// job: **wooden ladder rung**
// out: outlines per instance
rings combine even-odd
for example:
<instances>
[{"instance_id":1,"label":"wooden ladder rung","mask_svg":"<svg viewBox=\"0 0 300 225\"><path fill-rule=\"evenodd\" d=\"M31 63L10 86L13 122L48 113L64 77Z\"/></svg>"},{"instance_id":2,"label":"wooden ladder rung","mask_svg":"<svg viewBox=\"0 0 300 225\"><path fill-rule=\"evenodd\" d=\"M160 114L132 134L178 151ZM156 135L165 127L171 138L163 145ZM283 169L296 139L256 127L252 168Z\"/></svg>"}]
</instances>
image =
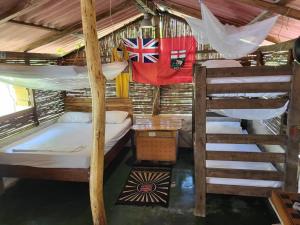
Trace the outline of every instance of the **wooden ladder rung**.
<instances>
[{"instance_id":1,"label":"wooden ladder rung","mask_svg":"<svg viewBox=\"0 0 300 225\"><path fill-rule=\"evenodd\" d=\"M266 180L281 181L283 178L283 173L279 171L273 171L259 170L239 169L233 169L213 168L207 168L206 171L206 176L209 177L231 178L240 179L249 179L262 180Z\"/></svg>"},{"instance_id":2,"label":"wooden ladder rung","mask_svg":"<svg viewBox=\"0 0 300 225\"><path fill-rule=\"evenodd\" d=\"M234 195L245 196L251 196L264 197L268 197L270 196L272 191L277 190L281 190L281 188L269 187L262 187L248 186L232 185L228 185L214 184L206 183L207 193L222 194Z\"/></svg>"},{"instance_id":3,"label":"wooden ladder rung","mask_svg":"<svg viewBox=\"0 0 300 225\"><path fill-rule=\"evenodd\" d=\"M208 134L206 135L207 143L221 143L242 144L257 144L276 145L285 145L287 140L287 136L285 135L272 135L252 134Z\"/></svg>"},{"instance_id":4,"label":"wooden ladder rung","mask_svg":"<svg viewBox=\"0 0 300 225\"><path fill-rule=\"evenodd\" d=\"M227 151L206 151L206 159L209 160L215 160L232 161L236 161L257 162L265 162L280 163L284 163L285 161L285 153L281 153L261 152L247 152Z\"/></svg>"}]
</instances>

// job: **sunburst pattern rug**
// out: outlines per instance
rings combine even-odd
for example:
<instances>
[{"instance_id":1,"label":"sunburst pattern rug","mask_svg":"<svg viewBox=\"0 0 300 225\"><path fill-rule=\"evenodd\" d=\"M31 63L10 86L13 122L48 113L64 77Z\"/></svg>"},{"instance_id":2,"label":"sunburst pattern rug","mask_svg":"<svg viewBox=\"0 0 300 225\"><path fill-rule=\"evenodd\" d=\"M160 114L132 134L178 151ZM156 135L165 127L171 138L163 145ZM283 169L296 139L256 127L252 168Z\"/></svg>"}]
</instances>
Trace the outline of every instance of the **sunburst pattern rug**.
<instances>
[{"instance_id":1,"label":"sunburst pattern rug","mask_svg":"<svg viewBox=\"0 0 300 225\"><path fill-rule=\"evenodd\" d=\"M169 199L169 195L171 179L171 168L152 168L136 167L131 170L128 178L126 183L118 199L116 204L134 205L143 206L153 206L160 205L158 206L168 207Z\"/></svg>"}]
</instances>

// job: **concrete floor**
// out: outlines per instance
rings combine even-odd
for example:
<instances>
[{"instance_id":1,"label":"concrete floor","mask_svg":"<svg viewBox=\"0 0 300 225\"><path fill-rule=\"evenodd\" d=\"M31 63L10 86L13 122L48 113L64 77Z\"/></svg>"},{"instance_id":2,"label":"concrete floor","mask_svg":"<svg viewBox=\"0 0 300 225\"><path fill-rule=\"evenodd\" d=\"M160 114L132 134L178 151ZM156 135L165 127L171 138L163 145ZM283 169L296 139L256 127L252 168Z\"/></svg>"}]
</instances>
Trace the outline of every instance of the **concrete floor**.
<instances>
[{"instance_id":1,"label":"concrete floor","mask_svg":"<svg viewBox=\"0 0 300 225\"><path fill-rule=\"evenodd\" d=\"M208 195L208 203L207 207L208 215L205 219L201 218L197 218L193 216L194 195L192 157L192 151L180 151L178 162L172 172L172 184L169 208L155 207L139 207L133 206L115 205L115 202L128 176L132 162L130 155L127 155L120 165L108 174L105 185L105 199L108 225L197 225L270 225L279 221L277 219L266 199L216 195ZM0 225L88 225L92 224L90 211L88 191L88 185L83 183L57 182L47 181L22 180L15 186L6 191L0 198Z\"/></svg>"}]
</instances>

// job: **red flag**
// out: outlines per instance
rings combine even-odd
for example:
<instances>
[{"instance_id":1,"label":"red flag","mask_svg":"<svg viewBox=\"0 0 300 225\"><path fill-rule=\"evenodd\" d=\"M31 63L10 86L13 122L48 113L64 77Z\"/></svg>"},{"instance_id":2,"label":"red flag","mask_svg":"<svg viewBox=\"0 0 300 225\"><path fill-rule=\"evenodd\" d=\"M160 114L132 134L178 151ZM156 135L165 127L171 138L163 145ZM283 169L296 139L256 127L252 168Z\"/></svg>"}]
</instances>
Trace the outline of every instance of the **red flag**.
<instances>
[{"instance_id":1,"label":"red flag","mask_svg":"<svg viewBox=\"0 0 300 225\"><path fill-rule=\"evenodd\" d=\"M151 58L145 59L146 63L141 60L133 60L132 64L133 74L133 80L140 83L152 84L157 86L178 83L187 83L192 82L192 77L193 65L195 60L196 42L193 37L179 37L175 38L161 38L159 41L159 57L158 61L152 60L151 62ZM136 55L135 52L137 52L141 55L145 51L146 54L150 51L146 49L137 48L139 49L133 51L131 45L129 49L128 43L125 43L129 52L132 51L132 56ZM141 43L141 41L136 41L135 43ZM150 59L150 64L148 59Z\"/></svg>"}]
</instances>

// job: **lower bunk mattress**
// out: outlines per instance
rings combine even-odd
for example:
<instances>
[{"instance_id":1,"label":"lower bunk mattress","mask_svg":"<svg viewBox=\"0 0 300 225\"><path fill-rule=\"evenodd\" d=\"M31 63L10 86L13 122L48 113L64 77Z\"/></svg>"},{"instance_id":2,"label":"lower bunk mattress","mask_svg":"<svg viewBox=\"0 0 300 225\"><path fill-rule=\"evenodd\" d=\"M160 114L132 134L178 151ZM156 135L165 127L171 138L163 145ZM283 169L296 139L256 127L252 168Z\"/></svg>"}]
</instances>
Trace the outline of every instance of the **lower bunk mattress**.
<instances>
[{"instance_id":1,"label":"lower bunk mattress","mask_svg":"<svg viewBox=\"0 0 300 225\"><path fill-rule=\"evenodd\" d=\"M17 165L44 168L89 168L90 164L90 157L92 146L92 123L55 123L55 124L36 132L20 140L0 149L0 164L7 165ZM130 118L127 118L124 122L117 124L106 124L105 129L106 133L105 138L105 154L109 152L112 148L131 128L132 123Z\"/></svg>"},{"instance_id":2,"label":"lower bunk mattress","mask_svg":"<svg viewBox=\"0 0 300 225\"><path fill-rule=\"evenodd\" d=\"M255 170L275 171L277 170L272 163L262 162L252 162L232 161L210 160L206 160L206 168L236 169ZM213 177L207 177L207 183L212 184L229 185L233 185L263 187L270 187L277 188L282 186L282 182L278 181L266 180L242 179L223 178ZM207 133L216 133L239 134L244 134L248 132L242 130L239 122L221 122L207 122ZM253 144L219 144L207 143L206 146L207 151L226 151L249 152L259 152L261 151L257 145Z\"/></svg>"}]
</instances>

